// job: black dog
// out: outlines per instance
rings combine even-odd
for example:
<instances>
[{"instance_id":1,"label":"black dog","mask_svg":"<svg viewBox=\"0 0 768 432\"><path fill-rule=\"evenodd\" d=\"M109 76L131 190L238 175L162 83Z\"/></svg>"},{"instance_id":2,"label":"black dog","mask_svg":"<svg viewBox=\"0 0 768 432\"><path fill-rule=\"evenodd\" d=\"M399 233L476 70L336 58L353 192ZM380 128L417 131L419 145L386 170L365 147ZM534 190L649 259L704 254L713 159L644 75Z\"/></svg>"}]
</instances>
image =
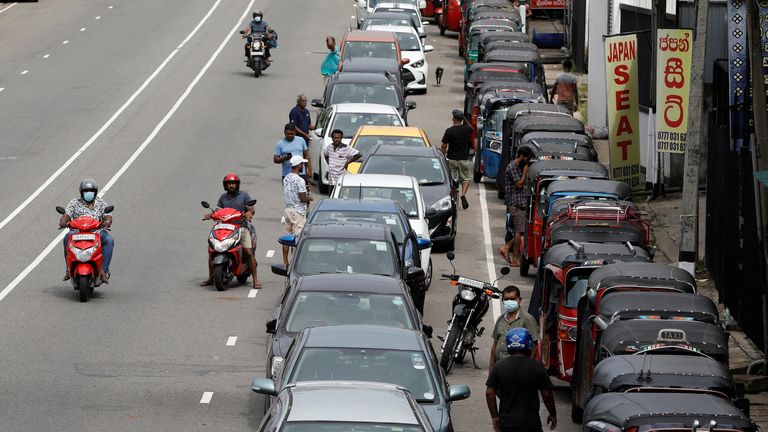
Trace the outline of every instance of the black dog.
<instances>
[{"instance_id":1,"label":"black dog","mask_svg":"<svg viewBox=\"0 0 768 432\"><path fill-rule=\"evenodd\" d=\"M435 74L436 82L437 87L440 87L441 83L441 79L444 71L443 67L438 66L435 70Z\"/></svg>"}]
</instances>

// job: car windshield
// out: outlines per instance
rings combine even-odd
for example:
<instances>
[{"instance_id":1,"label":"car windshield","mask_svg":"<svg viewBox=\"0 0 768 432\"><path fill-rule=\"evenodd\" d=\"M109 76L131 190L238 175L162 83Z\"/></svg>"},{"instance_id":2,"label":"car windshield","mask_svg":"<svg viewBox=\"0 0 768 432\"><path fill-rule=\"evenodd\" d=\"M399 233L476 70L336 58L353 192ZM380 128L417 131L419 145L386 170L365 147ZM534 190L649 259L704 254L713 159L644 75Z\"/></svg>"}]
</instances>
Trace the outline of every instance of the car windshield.
<instances>
[{"instance_id":1,"label":"car windshield","mask_svg":"<svg viewBox=\"0 0 768 432\"><path fill-rule=\"evenodd\" d=\"M357 150L364 154L369 151L378 144L389 145L399 145L413 147L426 147L423 137L388 136L359 136L357 140L355 141L354 146Z\"/></svg>"},{"instance_id":2,"label":"car windshield","mask_svg":"<svg viewBox=\"0 0 768 432\"><path fill-rule=\"evenodd\" d=\"M507 112L509 107L505 107L500 109L494 110L489 117L488 122L488 129L494 131L502 131L503 127L503 122L506 117Z\"/></svg>"},{"instance_id":3,"label":"car windshield","mask_svg":"<svg viewBox=\"0 0 768 432\"><path fill-rule=\"evenodd\" d=\"M360 126L366 125L379 126L402 126L400 119L396 114L362 113L338 113L335 117L331 130L339 129L344 132L344 138L352 138Z\"/></svg>"},{"instance_id":4,"label":"car windshield","mask_svg":"<svg viewBox=\"0 0 768 432\"><path fill-rule=\"evenodd\" d=\"M421 49L420 42L419 38L415 35L411 33L396 33L400 46L401 51L420 51Z\"/></svg>"},{"instance_id":5,"label":"car windshield","mask_svg":"<svg viewBox=\"0 0 768 432\"><path fill-rule=\"evenodd\" d=\"M327 421L317 422L304 421L300 422L287 422L280 431L287 432L422 432L425 430L418 426L410 425L392 424L370 423L329 422Z\"/></svg>"},{"instance_id":6,"label":"car windshield","mask_svg":"<svg viewBox=\"0 0 768 432\"><path fill-rule=\"evenodd\" d=\"M318 348L308 347L303 349L290 379L290 383L297 382L323 380L363 381L389 383L403 386L408 389L417 401L431 401L435 399L435 392L427 362L423 353L418 351L360 348Z\"/></svg>"},{"instance_id":7,"label":"car windshield","mask_svg":"<svg viewBox=\"0 0 768 432\"><path fill-rule=\"evenodd\" d=\"M585 295L587 288L588 280L591 273L594 269L590 268L578 268L570 271L567 274L565 304L564 306L570 308L576 308L581 297Z\"/></svg>"},{"instance_id":8,"label":"car windshield","mask_svg":"<svg viewBox=\"0 0 768 432\"><path fill-rule=\"evenodd\" d=\"M362 324L411 329L413 328L407 312L405 301L401 295L391 295L349 292L323 292L307 291L299 294L287 318L286 331L291 332L297 332L309 326L322 325L351 325Z\"/></svg>"},{"instance_id":9,"label":"car windshield","mask_svg":"<svg viewBox=\"0 0 768 432\"><path fill-rule=\"evenodd\" d=\"M405 237L405 230L397 214L365 211L341 210L326 211L316 210L306 224L316 223L337 222L345 223L352 222L373 223L386 225L394 235L398 242L402 244Z\"/></svg>"},{"instance_id":10,"label":"car windshield","mask_svg":"<svg viewBox=\"0 0 768 432\"><path fill-rule=\"evenodd\" d=\"M342 62L350 58L384 58L398 60L398 55L396 45L392 42L357 41L347 41L344 46L343 53Z\"/></svg>"},{"instance_id":11,"label":"car windshield","mask_svg":"<svg viewBox=\"0 0 768 432\"><path fill-rule=\"evenodd\" d=\"M363 239L333 239L311 238L303 241L295 258L295 266L297 274L344 273L377 274L390 276L394 275L395 270L394 265L393 253L388 242Z\"/></svg>"},{"instance_id":12,"label":"car windshield","mask_svg":"<svg viewBox=\"0 0 768 432\"><path fill-rule=\"evenodd\" d=\"M392 18L375 18L366 18L364 24L364 29L371 28L369 27L379 25L388 26L412 26L412 22L408 19Z\"/></svg>"},{"instance_id":13,"label":"car windshield","mask_svg":"<svg viewBox=\"0 0 768 432\"><path fill-rule=\"evenodd\" d=\"M338 83L334 85L331 96L330 104L349 103L372 103L392 106L396 108L400 108L400 98L396 86L392 84L373 84L351 83Z\"/></svg>"},{"instance_id":14,"label":"car windshield","mask_svg":"<svg viewBox=\"0 0 768 432\"><path fill-rule=\"evenodd\" d=\"M395 200L402 205L406 213L410 217L419 217L416 195L413 189L387 187L353 186L342 186L338 198L347 199L384 200Z\"/></svg>"},{"instance_id":15,"label":"car windshield","mask_svg":"<svg viewBox=\"0 0 768 432\"><path fill-rule=\"evenodd\" d=\"M431 157L413 156L371 155L366 161L360 173L373 174L386 174L407 175L415 177L420 184L427 184L444 183L446 177L439 159Z\"/></svg>"}]
</instances>

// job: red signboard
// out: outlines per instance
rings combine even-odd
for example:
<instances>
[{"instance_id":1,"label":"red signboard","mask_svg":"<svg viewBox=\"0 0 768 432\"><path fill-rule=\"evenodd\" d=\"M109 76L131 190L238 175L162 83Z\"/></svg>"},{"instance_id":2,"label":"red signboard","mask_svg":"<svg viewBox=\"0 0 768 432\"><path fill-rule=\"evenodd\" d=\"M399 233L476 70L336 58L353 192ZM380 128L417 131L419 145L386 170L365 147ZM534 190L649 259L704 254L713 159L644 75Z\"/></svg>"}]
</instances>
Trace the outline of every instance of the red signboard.
<instances>
[{"instance_id":1,"label":"red signboard","mask_svg":"<svg viewBox=\"0 0 768 432\"><path fill-rule=\"evenodd\" d=\"M530 5L531 9L566 9L566 0L530 0Z\"/></svg>"}]
</instances>

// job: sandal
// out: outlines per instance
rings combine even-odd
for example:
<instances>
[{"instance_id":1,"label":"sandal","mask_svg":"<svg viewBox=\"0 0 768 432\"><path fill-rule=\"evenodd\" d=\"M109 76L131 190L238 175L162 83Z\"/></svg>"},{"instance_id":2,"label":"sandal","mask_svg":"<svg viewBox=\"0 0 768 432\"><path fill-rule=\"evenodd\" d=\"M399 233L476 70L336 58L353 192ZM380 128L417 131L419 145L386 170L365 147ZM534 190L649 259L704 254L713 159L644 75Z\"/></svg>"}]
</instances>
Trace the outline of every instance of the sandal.
<instances>
[{"instance_id":1,"label":"sandal","mask_svg":"<svg viewBox=\"0 0 768 432\"><path fill-rule=\"evenodd\" d=\"M509 253L507 252L505 253L503 249L499 248L498 247L497 252L504 260L504 261L510 265L512 265L512 263L509 257Z\"/></svg>"}]
</instances>

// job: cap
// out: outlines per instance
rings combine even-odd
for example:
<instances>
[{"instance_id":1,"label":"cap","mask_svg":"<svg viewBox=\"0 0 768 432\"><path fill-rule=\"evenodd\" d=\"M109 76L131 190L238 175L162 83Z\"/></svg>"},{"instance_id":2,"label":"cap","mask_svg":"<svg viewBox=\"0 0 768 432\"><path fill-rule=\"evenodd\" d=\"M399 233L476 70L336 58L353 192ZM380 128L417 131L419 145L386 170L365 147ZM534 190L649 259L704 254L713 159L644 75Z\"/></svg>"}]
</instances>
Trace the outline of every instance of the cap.
<instances>
[{"instance_id":1,"label":"cap","mask_svg":"<svg viewBox=\"0 0 768 432\"><path fill-rule=\"evenodd\" d=\"M453 109L452 112L452 116L455 118L463 118L464 116L464 112L460 109Z\"/></svg>"},{"instance_id":2,"label":"cap","mask_svg":"<svg viewBox=\"0 0 768 432\"><path fill-rule=\"evenodd\" d=\"M298 166L299 164L309 162L301 156L299 155L295 155L293 156L292 156L289 162L292 167Z\"/></svg>"}]
</instances>

